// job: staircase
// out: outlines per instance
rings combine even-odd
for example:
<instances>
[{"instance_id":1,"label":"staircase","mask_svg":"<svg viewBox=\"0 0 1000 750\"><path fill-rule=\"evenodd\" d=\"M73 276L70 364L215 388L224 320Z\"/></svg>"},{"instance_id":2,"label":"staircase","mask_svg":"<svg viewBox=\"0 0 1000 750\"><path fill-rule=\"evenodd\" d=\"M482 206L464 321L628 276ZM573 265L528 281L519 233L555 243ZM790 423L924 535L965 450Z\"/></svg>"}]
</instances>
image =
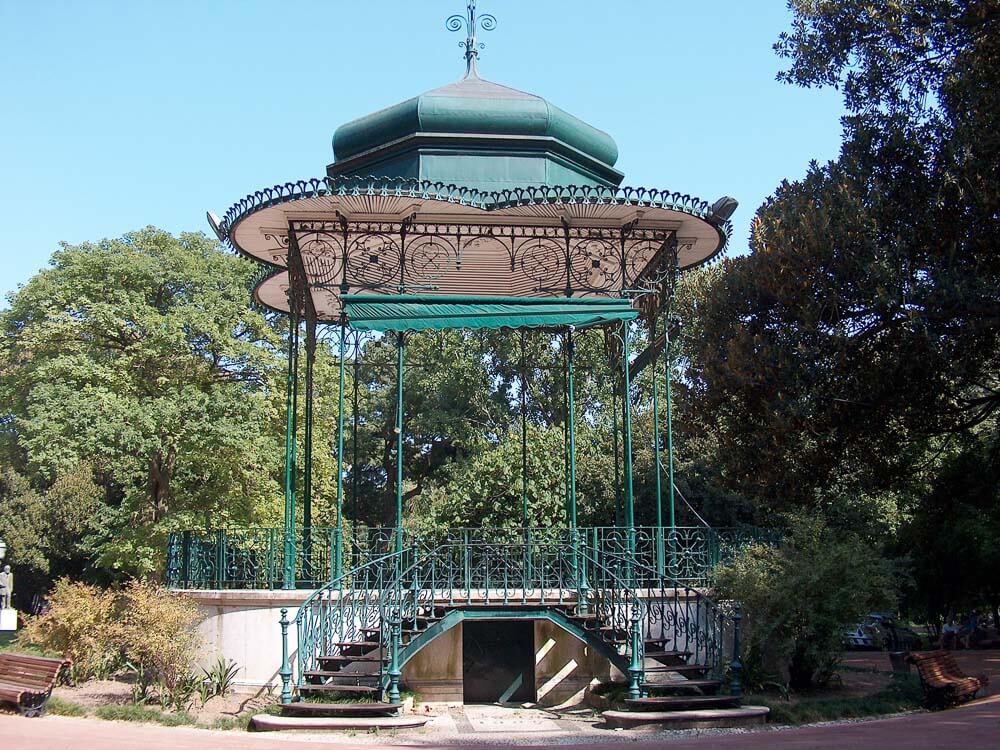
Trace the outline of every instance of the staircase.
<instances>
[{"instance_id":1,"label":"staircase","mask_svg":"<svg viewBox=\"0 0 1000 750\"><path fill-rule=\"evenodd\" d=\"M731 660L731 682L723 684L725 638L738 650L738 619L702 592L677 583L622 551L597 550L582 535L569 538L511 539L486 544L451 539L430 549L413 547L374 558L315 592L301 607L295 619L299 646L293 678L300 701L291 703L292 666L284 666L283 716L388 717L400 713L400 678L403 665L429 641L468 616L551 620L602 654L628 678L627 714L651 716L666 712L717 711L739 707L739 659Z\"/></svg>"}]
</instances>

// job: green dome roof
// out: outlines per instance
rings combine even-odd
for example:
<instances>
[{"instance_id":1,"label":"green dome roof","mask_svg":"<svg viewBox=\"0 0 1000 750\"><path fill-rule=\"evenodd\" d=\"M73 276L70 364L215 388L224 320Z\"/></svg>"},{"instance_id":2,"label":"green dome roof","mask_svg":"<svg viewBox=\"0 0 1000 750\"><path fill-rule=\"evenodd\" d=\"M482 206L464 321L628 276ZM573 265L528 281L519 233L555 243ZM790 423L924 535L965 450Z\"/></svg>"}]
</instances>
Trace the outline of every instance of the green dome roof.
<instances>
[{"instance_id":1,"label":"green dome roof","mask_svg":"<svg viewBox=\"0 0 1000 750\"><path fill-rule=\"evenodd\" d=\"M518 147L523 139L551 139L608 169L615 164L618 154L617 146L611 136L573 116L540 97L481 79L473 73L460 81L435 89L390 107L347 123L337 129L333 138L333 148L336 161L341 162L412 136L476 135L510 143L511 147Z\"/></svg>"}]
</instances>

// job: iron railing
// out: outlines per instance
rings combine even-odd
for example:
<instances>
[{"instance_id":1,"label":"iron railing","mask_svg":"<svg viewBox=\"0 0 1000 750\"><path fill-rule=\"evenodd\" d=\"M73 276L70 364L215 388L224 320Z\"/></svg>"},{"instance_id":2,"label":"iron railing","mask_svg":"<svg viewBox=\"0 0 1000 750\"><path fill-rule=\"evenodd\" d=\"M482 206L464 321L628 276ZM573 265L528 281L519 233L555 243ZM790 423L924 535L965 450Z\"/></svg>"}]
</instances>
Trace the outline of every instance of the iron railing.
<instances>
[{"instance_id":1,"label":"iron railing","mask_svg":"<svg viewBox=\"0 0 1000 750\"><path fill-rule=\"evenodd\" d=\"M466 579L491 575L488 562L496 550L503 550L503 568L492 575L506 575L509 581L519 576L535 579L546 558L535 558L541 546L568 544L573 537L586 544L597 565L631 552L636 565L637 584L658 575L688 586L707 586L712 569L749 543L776 543L776 533L754 527L636 527L632 543L627 529L612 527L577 528L575 536L566 528L454 528L436 533L403 533L403 548L429 551L442 546L458 546L468 551L461 561ZM254 529L172 532L168 538L165 584L177 589L245 589L320 588L337 577L338 571L361 570L370 562L395 551L395 530L390 527L367 527L359 525L341 528L319 527L297 530L293 545L286 545L283 529ZM285 549L295 548L294 578L286 574ZM558 582L537 581L541 585Z\"/></svg>"},{"instance_id":2,"label":"iron railing","mask_svg":"<svg viewBox=\"0 0 1000 750\"><path fill-rule=\"evenodd\" d=\"M671 649L690 653L689 662L706 665L709 674L721 679L728 667L731 692L739 694L739 613L732 604L715 602L701 590L682 584L626 552L592 546L593 530L540 535L527 543L521 538L486 542L470 532L426 550L411 537L411 547L373 559L314 592L299 609L295 619L298 641L295 668L283 663L284 697L290 700L292 683L301 687L308 671L316 669L320 655L338 655L343 644L378 638L379 673L373 676L386 691L389 700L397 700L402 664L425 643L418 636L448 612L482 607L519 612L549 608L568 630L575 626L568 614L588 614L599 627L576 631L629 677L630 691L637 698L643 681L646 641L670 644ZM409 636L404 643L400 633L404 623Z\"/></svg>"}]
</instances>

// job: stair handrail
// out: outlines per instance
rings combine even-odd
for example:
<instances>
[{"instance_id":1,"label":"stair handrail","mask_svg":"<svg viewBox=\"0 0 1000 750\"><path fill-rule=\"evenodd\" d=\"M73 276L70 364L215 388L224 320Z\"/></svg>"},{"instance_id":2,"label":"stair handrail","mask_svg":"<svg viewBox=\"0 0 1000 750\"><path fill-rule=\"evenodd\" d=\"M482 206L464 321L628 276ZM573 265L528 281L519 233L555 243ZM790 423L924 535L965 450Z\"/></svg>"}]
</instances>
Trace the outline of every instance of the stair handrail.
<instances>
[{"instance_id":1,"label":"stair handrail","mask_svg":"<svg viewBox=\"0 0 1000 750\"><path fill-rule=\"evenodd\" d=\"M742 615L738 602L716 600L701 589L687 585L641 561L629 558L624 553L605 553L605 557L615 559L622 567L631 566L639 583L637 590L647 603L647 637L669 639L677 651L690 650L693 657L710 667L714 676L721 679L725 676L726 639L730 641L728 669L731 695L741 695L741 672L740 635Z\"/></svg>"},{"instance_id":2,"label":"stair handrail","mask_svg":"<svg viewBox=\"0 0 1000 750\"><path fill-rule=\"evenodd\" d=\"M361 635L365 626L379 626L378 592L385 586L385 573L390 572L394 575L399 569L405 550L396 550L371 559L357 567L345 572L311 594L300 605L293 622L296 627L296 645L294 682L297 687L304 685L305 673L317 666L322 650L333 654L340 653L336 643L346 642Z\"/></svg>"}]
</instances>

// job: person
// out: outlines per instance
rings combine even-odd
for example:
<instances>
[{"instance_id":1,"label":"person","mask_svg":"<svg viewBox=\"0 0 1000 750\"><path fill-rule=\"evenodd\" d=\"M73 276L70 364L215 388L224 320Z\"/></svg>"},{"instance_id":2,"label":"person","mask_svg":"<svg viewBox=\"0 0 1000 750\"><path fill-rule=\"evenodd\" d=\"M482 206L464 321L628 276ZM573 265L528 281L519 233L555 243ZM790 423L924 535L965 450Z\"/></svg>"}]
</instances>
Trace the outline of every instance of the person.
<instances>
[{"instance_id":1,"label":"person","mask_svg":"<svg viewBox=\"0 0 1000 750\"><path fill-rule=\"evenodd\" d=\"M8 609L10 606L10 600L13 588L13 577L10 565L5 565L0 573L0 609Z\"/></svg>"}]
</instances>

